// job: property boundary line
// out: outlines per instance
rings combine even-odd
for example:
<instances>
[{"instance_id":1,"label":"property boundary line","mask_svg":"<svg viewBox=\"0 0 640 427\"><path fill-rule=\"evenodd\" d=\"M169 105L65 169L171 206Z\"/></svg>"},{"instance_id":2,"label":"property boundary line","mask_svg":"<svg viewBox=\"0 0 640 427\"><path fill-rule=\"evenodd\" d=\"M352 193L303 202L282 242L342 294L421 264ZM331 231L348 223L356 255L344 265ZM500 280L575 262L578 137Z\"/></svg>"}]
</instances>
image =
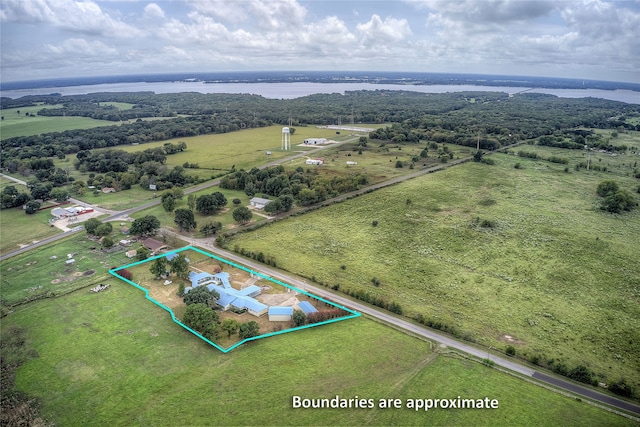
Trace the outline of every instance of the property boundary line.
<instances>
[{"instance_id":1,"label":"property boundary line","mask_svg":"<svg viewBox=\"0 0 640 427\"><path fill-rule=\"evenodd\" d=\"M189 245L182 248L149 258L145 260L139 261L109 270L110 274L144 292L145 298L169 313L173 321L181 327L190 332L210 345L222 352L227 353L241 345L247 342L282 334L350 319L360 317L360 313L353 310L280 281L276 279L215 255L204 251L198 248ZM178 319L170 308L149 296L149 291L143 287L136 283L119 275L116 271L146 263L173 253L178 253L187 250L192 250L236 268L238 268L267 280L295 291L330 305L341 309L351 314L347 316L327 320L320 322L268 333L244 339L233 345L225 348L206 338L198 332L187 326Z\"/></svg>"}]
</instances>

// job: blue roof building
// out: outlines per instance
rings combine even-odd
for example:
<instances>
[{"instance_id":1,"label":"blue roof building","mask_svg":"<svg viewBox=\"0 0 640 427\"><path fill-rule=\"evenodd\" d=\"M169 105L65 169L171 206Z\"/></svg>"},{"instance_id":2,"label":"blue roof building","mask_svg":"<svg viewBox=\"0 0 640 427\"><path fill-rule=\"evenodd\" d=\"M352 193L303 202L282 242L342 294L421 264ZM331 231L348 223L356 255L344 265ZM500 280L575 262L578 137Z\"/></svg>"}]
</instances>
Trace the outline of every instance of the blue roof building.
<instances>
[{"instance_id":1,"label":"blue roof building","mask_svg":"<svg viewBox=\"0 0 640 427\"><path fill-rule=\"evenodd\" d=\"M303 301L298 303L298 307L306 314L304 315L308 315L311 313L318 312L318 311L310 302L306 301Z\"/></svg>"},{"instance_id":2,"label":"blue roof building","mask_svg":"<svg viewBox=\"0 0 640 427\"><path fill-rule=\"evenodd\" d=\"M292 319L293 311L293 307L289 306L273 306L268 308L269 321L288 321Z\"/></svg>"},{"instance_id":3,"label":"blue roof building","mask_svg":"<svg viewBox=\"0 0 640 427\"><path fill-rule=\"evenodd\" d=\"M214 275L204 272L198 273L194 272L190 272L189 277L192 283L192 287L185 288L185 293L198 286L206 286L210 291L215 290L219 295L217 303L226 311L232 306L238 309L247 309L249 313L259 317L267 312L268 306L253 298L261 293L261 288L257 286L252 285L240 290L238 290L232 287L229 280L229 273L223 272Z\"/></svg>"}]
</instances>

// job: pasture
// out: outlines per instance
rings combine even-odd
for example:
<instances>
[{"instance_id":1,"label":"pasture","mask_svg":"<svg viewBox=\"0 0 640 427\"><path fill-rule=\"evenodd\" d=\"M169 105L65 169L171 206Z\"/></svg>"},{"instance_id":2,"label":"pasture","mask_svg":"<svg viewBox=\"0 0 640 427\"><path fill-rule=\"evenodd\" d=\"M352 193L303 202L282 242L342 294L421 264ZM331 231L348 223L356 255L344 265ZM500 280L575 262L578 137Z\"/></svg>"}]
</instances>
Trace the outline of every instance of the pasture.
<instances>
[{"instance_id":1,"label":"pasture","mask_svg":"<svg viewBox=\"0 0 640 427\"><path fill-rule=\"evenodd\" d=\"M276 258L277 266L330 287L338 285L341 291L362 292L400 303L408 317L420 316L459 337L503 350L511 344L519 357L573 367L582 364L598 374L598 381L607 383L623 377L640 387L640 332L636 326L640 321L640 266L637 261L637 244L640 233L640 209L617 216L600 211L595 190L599 182L610 177L634 194L639 181L622 173L576 170L564 171L565 165L494 153L495 166L469 163L422 177L307 214L232 237L227 247L263 253ZM633 160L630 155L607 158L614 171ZM567 156L580 155L567 149ZM635 147L640 146L636 132Z\"/></svg>"},{"instance_id":2,"label":"pasture","mask_svg":"<svg viewBox=\"0 0 640 427\"><path fill-rule=\"evenodd\" d=\"M246 345L229 354L221 354L173 323L167 313L146 303L140 290L102 275L96 279L111 283L110 289L96 294L83 289L61 297L38 301L22 306L3 320L2 329L20 326L27 329L27 342L36 355L18 370L16 388L41 401L41 416L58 425L256 425L295 425L497 425L508 424L531 425L634 425L631 421L451 354L441 350L432 351L429 344L367 319L361 318L309 330L298 334L286 334ZM291 402L294 394L305 398L378 398L490 398L499 400L499 408L488 410L431 410L427 412L410 409L294 409Z\"/></svg>"},{"instance_id":3,"label":"pasture","mask_svg":"<svg viewBox=\"0 0 640 427\"><path fill-rule=\"evenodd\" d=\"M305 138L318 137L341 141L352 138L348 135L336 135L334 130L319 128L314 126L302 127L296 127L296 131L291 137L291 143L292 147L290 151L281 150L282 126L268 126L270 127L248 129L227 133L178 138L159 142L155 142L134 146L125 146L117 147L129 152L141 151L145 149L160 146L166 143L177 143L183 140L187 145L187 149L182 152L167 156L167 165L171 167L176 166L182 166L185 162L196 163L201 169L189 169L190 175L194 172L209 174L213 171L230 170L232 166L247 170L273 160L277 160L299 152L308 151L316 147L299 147ZM272 152L270 156L265 155L267 151Z\"/></svg>"},{"instance_id":4,"label":"pasture","mask_svg":"<svg viewBox=\"0 0 640 427\"><path fill-rule=\"evenodd\" d=\"M4 140L12 137L37 135L42 133L53 132L59 132L67 130L80 129L86 129L101 126L105 126L114 125L114 122L83 117L72 116L68 117L52 116L38 116L36 113L44 108L59 108L61 105L53 106L47 106L39 105L37 106L6 109L0 110L0 113L3 118L0 122L0 139Z\"/></svg>"}]
</instances>

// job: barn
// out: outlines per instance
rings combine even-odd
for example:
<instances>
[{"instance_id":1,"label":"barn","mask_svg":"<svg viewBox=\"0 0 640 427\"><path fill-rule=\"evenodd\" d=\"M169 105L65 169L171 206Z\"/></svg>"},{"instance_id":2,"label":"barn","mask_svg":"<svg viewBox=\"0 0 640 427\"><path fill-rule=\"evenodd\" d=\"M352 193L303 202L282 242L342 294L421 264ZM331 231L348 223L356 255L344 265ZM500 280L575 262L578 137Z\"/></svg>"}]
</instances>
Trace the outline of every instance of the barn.
<instances>
[{"instance_id":1,"label":"barn","mask_svg":"<svg viewBox=\"0 0 640 427\"><path fill-rule=\"evenodd\" d=\"M292 320L293 311L293 307L285 307L273 306L268 308L268 321L288 321Z\"/></svg>"}]
</instances>

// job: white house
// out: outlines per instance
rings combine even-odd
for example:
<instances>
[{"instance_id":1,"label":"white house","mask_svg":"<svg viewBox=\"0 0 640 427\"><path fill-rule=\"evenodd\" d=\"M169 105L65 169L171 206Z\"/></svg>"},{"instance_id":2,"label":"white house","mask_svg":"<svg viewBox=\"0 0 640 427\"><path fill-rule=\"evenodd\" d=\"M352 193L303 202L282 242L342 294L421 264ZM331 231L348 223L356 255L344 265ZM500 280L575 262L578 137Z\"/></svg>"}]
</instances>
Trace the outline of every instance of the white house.
<instances>
[{"instance_id":1,"label":"white house","mask_svg":"<svg viewBox=\"0 0 640 427\"><path fill-rule=\"evenodd\" d=\"M255 197L250 200L250 205L258 209L262 210L268 204L272 202L272 200L256 197Z\"/></svg>"}]
</instances>

